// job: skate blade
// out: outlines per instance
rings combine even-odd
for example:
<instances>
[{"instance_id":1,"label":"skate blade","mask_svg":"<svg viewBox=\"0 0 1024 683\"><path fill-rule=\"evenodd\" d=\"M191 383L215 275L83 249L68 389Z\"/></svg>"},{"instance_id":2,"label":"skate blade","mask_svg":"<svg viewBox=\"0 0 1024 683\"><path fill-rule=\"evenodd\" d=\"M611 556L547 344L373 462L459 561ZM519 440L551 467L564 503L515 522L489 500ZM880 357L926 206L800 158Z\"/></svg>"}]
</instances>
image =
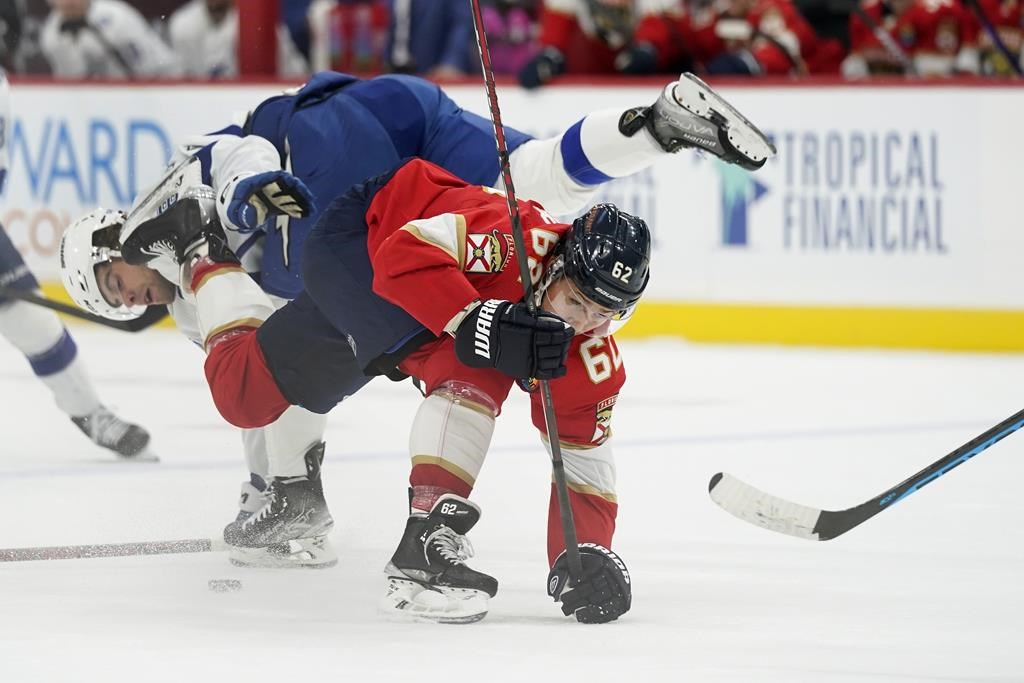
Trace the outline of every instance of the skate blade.
<instances>
[{"instance_id":1,"label":"skate blade","mask_svg":"<svg viewBox=\"0 0 1024 683\"><path fill-rule=\"evenodd\" d=\"M234 566L250 568L295 569L319 569L332 567L337 564L338 558L326 536L317 538L297 539L260 548L248 548L236 546L228 546L229 551L228 556L229 562Z\"/></svg>"},{"instance_id":2,"label":"skate blade","mask_svg":"<svg viewBox=\"0 0 1024 683\"><path fill-rule=\"evenodd\" d=\"M147 448L133 455L119 455L118 462L124 462L155 463L161 462L159 456L154 452Z\"/></svg>"},{"instance_id":3,"label":"skate blade","mask_svg":"<svg viewBox=\"0 0 1024 683\"><path fill-rule=\"evenodd\" d=\"M422 623L459 624L475 623L483 619L488 613L488 594L478 590L443 587L428 587L418 582L398 577L388 576L387 594L379 602L379 611L390 620Z\"/></svg>"},{"instance_id":4,"label":"skate blade","mask_svg":"<svg viewBox=\"0 0 1024 683\"><path fill-rule=\"evenodd\" d=\"M777 153L775 146L753 123L703 81L691 73L684 73L675 85L676 93L674 97L680 105L695 115L712 121L726 128L726 134L735 149L755 163L761 163Z\"/></svg>"}]
</instances>

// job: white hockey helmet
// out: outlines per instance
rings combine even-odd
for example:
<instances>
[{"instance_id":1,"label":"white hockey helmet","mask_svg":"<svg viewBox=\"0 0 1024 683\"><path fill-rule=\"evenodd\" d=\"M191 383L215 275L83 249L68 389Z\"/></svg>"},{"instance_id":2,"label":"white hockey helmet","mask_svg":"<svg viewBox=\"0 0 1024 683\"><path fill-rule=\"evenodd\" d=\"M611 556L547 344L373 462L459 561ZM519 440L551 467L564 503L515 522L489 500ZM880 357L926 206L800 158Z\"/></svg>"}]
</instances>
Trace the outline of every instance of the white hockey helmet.
<instances>
[{"instance_id":1,"label":"white hockey helmet","mask_svg":"<svg viewBox=\"0 0 1024 683\"><path fill-rule=\"evenodd\" d=\"M78 307L105 318L124 321L138 318L146 311L146 306L129 307L122 305L113 305L104 298L97 281L95 269L99 265L110 262L112 258L119 258L118 240L120 231L127 216L121 211L98 208L79 218L66 229L60 243L60 261L63 285Z\"/></svg>"}]
</instances>

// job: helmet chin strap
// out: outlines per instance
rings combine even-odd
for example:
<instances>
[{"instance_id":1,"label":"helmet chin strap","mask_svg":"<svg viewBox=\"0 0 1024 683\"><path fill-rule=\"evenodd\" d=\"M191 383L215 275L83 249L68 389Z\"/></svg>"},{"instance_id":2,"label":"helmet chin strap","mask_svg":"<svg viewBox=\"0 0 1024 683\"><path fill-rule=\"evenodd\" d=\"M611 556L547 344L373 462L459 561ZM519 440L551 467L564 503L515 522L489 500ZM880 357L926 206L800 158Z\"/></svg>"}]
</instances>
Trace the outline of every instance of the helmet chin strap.
<instances>
[{"instance_id":1,"label":"helmet chin strap","mask_svg":"<svg viewBox=\"0 0 1024 683\"><path fill-rule=\"evenodd\" d=\"M537 308L541 310L544 297L548 289L554 281L563 275L564 271L564 256L560 254L552 259L545 271L543 276L537 285L534 292L534 303Z\"/></svg>"}]
</instances>

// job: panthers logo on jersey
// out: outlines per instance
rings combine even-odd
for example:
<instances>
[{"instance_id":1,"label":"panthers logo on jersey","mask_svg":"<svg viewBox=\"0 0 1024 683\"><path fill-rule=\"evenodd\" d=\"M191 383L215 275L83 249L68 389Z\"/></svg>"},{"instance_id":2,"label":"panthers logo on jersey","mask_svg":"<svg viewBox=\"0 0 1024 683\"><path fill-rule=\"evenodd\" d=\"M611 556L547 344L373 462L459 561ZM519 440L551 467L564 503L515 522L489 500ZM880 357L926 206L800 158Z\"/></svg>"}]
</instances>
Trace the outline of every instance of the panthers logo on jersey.
<instances>
[{"instance_id":1,"label":"panthers logo on jersey","mask_svg":"<svg viewBox=\"0 0 1024 683\"><path fill-rule=\"evenodd\" d=\"M617 395L608 398L600 402L596 407L595 424L595 431L591 441L598 444L601 443L609 437L611 433L611 421L612 411L617 399Z\"/></svg>"},{"instance_id":2,"label":"panthers logo on jersey","mask_svg":"<svg viewBox=\"0 0 1024 683\"><path fill-rule=\"evenodd\" d=\"M500 233L496 228L487 234L466 234L466 260L464 270L470 273L497 273L503 271L510 259L514 251L514 243L511 235Z\"/></svg>"}]
</instances>

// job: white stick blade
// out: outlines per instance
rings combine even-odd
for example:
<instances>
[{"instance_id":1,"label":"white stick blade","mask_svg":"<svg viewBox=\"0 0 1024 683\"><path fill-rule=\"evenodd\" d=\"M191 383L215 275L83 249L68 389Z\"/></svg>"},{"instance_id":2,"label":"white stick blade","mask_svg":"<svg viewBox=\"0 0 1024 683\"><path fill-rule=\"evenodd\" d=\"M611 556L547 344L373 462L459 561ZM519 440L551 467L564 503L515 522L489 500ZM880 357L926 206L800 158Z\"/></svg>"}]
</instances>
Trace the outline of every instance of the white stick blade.
<instances>
[{"instance_id":1,"label":"white stick blade","mask_svg":"<svg viewBox=\"0 0 1024 683\"><path fill-rule=\"evenodd\" d=\"M713 477L709 486L709 494L712 500L723 509L743 521L773 531L808 540L821 540L813 530L822 511L819 509L797 504L764 492L728 474L720 473Z\"/></svg>"}]
</instances>

